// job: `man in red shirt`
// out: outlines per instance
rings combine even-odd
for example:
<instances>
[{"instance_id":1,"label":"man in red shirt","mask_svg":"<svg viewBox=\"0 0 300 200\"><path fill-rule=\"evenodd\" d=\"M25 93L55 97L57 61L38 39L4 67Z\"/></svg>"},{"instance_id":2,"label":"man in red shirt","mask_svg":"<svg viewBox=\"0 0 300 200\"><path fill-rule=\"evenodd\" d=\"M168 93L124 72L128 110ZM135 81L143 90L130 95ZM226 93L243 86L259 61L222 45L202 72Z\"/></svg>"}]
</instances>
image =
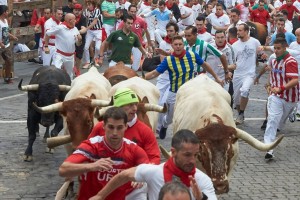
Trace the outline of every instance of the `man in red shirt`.
<instances>
[{"instance_id":1,"label":"man in red shirt","mask_svg":"<svg viewBox=\"0 0 300 200\"><path fill-rule=\"evenodd\" d=\"M264 136L264 142L267 144L271 143L275 141L276 134L278 129L282 130L287 118L297 104L299 100L299 94L298 71L298 66L297 62L294 57L292 57L286 49L287 45L287 41L283 38L277 38L274 42L274 54L271 55L268 62L268 65L271 69L270 78L270 83L268 84L271 88L270 95L269 94L267 109L268 113L267 124ZM269 150L265 156L265 159L267 160L274 159L273 150Z\"/></svg>"},{"instance_id":2,"label":"man in red shirt","mask_svg":"<svg viewBox=\"0 0 300 200\"><path fill-rule=\"evenodd\" d=\"M59 175L65 177L81 176L79 180L80 184L78 196L77 200L86 200L97 194L109 181L112 177L124 170L143 163L147 163L148 159L146 154L140 147L130 140L124 138L124 133L127 127L127 114L122 110L124 109L114 107L107 110L104 116L104 123L103 128L106 136L96 136L82 142L74 153L68 157L59 168ZM126 195L131 189L129 182L120 187L114 192L106 198L107 200L116 199L124 200Z\"/></svg>"},{"instance_id":3,"label":"man in red shirt","mask_svg":"<svg viewBox=\"0 0 300 200\"><path fill-rule=\"evenodd\" d=\"M263 0L259 0L259 5L258 9L256 9L252 11L250 16L250 20L254 22L257 22L267 27L267 21L271 20L270 19L270 16L267 10L264 9L264 2Z\"/></svg>"},{"instance_id":4,"label":"man in red shirt","mask_svg":"<svg viewBox=\"0 0 300 200\"><path fill-rule=\"evenodd\" d=\"M139 101L137 95L130 89L126 88L122 88L117 90L114 96L114 107L120 107L127 113L128 119L127 123L128 127L125 132L124 137L135 142L139 146L145 151L149 159L150 163L156 164L160 164L160 153L158 145L156 140L155 135L150 128L138 119L136 114L137 110L137 105ZM103 127L105 123L101 122L96 124L89 136L89 138L97 136L104 136L105 134Z\"/></svg>"},{"instance_id":5,"label":"man in red shirt","mask_svg":"<svg viewBox=\"0 0 300 200\"><path fill-rule=\"evenodd\" d=\"M286 4L282 5L279 10L287 10L288 14L288 20L290 20L291 21L293 17L294 13L295 12L299 14L300 14L300 11L293 5L293 1L291 0L286 0Z\"/></svg>"}]
</instances>

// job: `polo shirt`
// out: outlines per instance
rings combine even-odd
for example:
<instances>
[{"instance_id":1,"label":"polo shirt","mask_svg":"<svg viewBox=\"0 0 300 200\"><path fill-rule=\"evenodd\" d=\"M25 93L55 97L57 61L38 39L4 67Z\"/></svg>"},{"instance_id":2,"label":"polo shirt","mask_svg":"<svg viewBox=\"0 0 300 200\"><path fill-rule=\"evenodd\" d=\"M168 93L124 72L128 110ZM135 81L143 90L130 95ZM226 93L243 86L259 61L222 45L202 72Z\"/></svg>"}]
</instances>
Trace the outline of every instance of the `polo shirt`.
<instances>
[{"instance_id":1,"label":"polo shirt","mask_svg":"<svg viewBox=\"0 0 300 200\"><path fill-rule=\"evenodd\" d=\"M252 10L254 10L258 9L259 5L260 4L255 4L252 8ZM267 10L268 10L268 5L266 4L264 4L264 9Z\"/></svg>"},{"instance_id":2,"label":"polo shirt","mask_svg":"<svg viewBox=\"0 0 300 200\"><path fill-rule=\"evenodd\" d=\"M196 42L195 43L191 48L187 42L187 41L184 42L185 48L188 51L192 51L196 53L205 61L206 61L208 55L210 54L214 55L218 57L220 57L222 56L222 52L217 49L210 44L204 41L197 38ZM198 65L197 68L197 72L200 72L200 65Z\"/></svg>"},{"instance_id":3,"label":"polo shirt","mask_svg":"<svg viewBox=\"0 0 300 200\"><path fill-rule=\"evenodd\" d=\"M296 38L294 34L289 32L285 32L285 38L289 46L292 42L296 41ZM270 45L274 45L273 44L276 38L277 31L271 36L271 40Z\"/></svg>"},{"instance_id":4,"label":"polo shirt","mask_svg":"<svg viewBox=\"0 0 300 200\"><path fill-rule=\"evenodd\" d=\"M287 18L291 21L293 17L294 12L298 12L299 14L299 10L294 6L293 5L289 6L286 4L285 4L280 7L280 11L283 10L287 10L288 14Z\"/></svg>"},{"instance_id":5,"label":"polo shirt","mask_svg":"<svg viewBox=\"0 0 300 200\"><path fill-rule=\"evenodd\" d=\"M101 8L102 12L105 11L109 14L115 14L116 6L114 2L105 1L101 4ZM103 16L103 24L105 24L109 25L114 26L115 20L115 18L108 18Z\"/></svg>"},{"instance_id":6,"label":"polo shirt","mask_svg":"<svg viewBox=\"0 0 300 200\"><path fill-rule=\"evenodd\" d=\"M146 29L147 31L147 25L146 21L142 18L138 16L137 15L133 22L132 26L131 31L137 35L140 41L140 43L143 43L144 42L143 38L143 34ZM122 29L124 25L124 21L122 21L119 26L118 29Z\"/></svg>"},{"instance_id":7,"label":"polo shirt","mask_svg":"<svg viewBox=\"0 0 300 200\"><path fill-rule=\"evenodd\" d=\"M194 72L195 64L202 65L204 61L202 59L199 55L193 52L186 51L185 55L181 58L181 59L172 55L170 56L165 57L161 64L156 68L156 71L161 74L168 70L169 74L170 86L170 91L176 93L181 86L186 82L194 77Z\"/></svg>"},{"instance_id":8,"label":"polo shirt","mask_svg":"<svg viewBox=\"0 0 300 200\"><path fill-rule=\"evenodd\" d=\"M257 22L266 26L267 26L267 21L270 17L269 12L267 10L263 9L264 10L257 9L255 11L254 9L251 13L251 17L252 21Z\"/></svg>"},{"instance_id":9,"label":"polo shirt","mask_svg":"<svg viewBox=\"0 0 300 200\"><path fill-rule=\"evenodd\" d=\"M132 32L131 32L127 35L122 31L124 30L118 30L113 32L112 32L106 40L107 42L112 44L112 54L110 58L110 60L117 62L123 61L125 65L126 64L130 64L131 62L131 55L132 47L137 47L137 48L141 46L138 36Z\"/></svg>"}]
</instances>

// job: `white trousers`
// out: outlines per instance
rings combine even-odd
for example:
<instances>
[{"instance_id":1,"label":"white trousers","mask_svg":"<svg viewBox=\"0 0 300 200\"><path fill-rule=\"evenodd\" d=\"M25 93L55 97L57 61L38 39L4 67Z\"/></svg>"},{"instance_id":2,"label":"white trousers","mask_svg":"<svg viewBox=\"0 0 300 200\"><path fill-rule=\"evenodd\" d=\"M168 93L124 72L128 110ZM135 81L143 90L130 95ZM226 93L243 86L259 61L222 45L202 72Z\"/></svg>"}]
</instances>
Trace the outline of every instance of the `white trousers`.
<instances>
[{"instance_id":1,"label":"white trousers","mask_svg":"<svg viewBox=\"0 0 300 200\"><path fill-rule=\"evenodd\" d=\"M73 68L75 63L74 59L74 55L70 56L65 56L59 53L56 53L56 59L54 60L54 64L56 68L63 69L65 70L70 77L71 81L73 78Z\"/></svg>"},{"instance_id":2,"label":"white trousers","mask_svg":"<svg viewBox=\"0 0 300 200\"><path fill-rule=\"evenodd\" d=\"M159 44L162 40L162 37L165 37L167 34L166 30L164 30L156 29L154 33L155 37L155 39Z\"/></svg>"},{"instance_id":3,"label":"white trousers","mask_svg":"<svg viewBox=\"0 0 300 200\"><path fill-rule=\"evenodd\" d=\"M55 46L51 46L49 45L48 47L50 51L49 55L48 53L47 55L43 49L43 53L42 56L43 58L43 66L51 66L51 65L54 61L56 58L56 48Z\"/></svg>"},{"instance_id":4,"label":"white trousers","mask_svg":"<svg viewBox=\"0 0 300 200\"><path fill-rule=\"evenodd\" d=\"M107 35L107 38L115 29L115 27L111 25L105 24L103 24L103 28L104 28Z\"/></svg>"},{"instance_id":5,"label":"white trousers","mask_svg":"<svg viewBox=\"0 0 300 200\"><path fill-rule=\"evenodd\" d=\"M88 30L86 36L86 40L84 48L84 58L83 56L84 63L90 63L90 59L89 50L90 45L94 38L95 40L95 53L94 58L97 58L99 56L100 52L100 48L102 41L102 30Z\"/></svg>"},{"instance_id":6,"label":"white trousers","mask_svg":"<svg viewBox=\"0 0 300 200\"><path fill-rule=\"evenodd\" d=\"M112 60L109 62L109 67L112 67L116 65L118 63ZM131 65L129 64L124 64L125 66L131 68Z\"/></svg>"},{"instance_id":7,"label":"white trousers","mask_svg":"<svg viewBox=\"0 0 300 200\"><path fill-rule=\"evenodd\" d=\"M174 107L176 99L176 93L169 91L168 90L168 94L166 102L167 106L168 109L166 114L163 119L163 123L162 126L166 128L172 123L174 112Z\"/></svg>"},{"instance_id":8,"label":"white trousers","mask_svg":"<svg viewBox=\"0 0 300 200\"><path fill-rule=\"evenodd\" d=\"M166 101L168 96L168 92L170 88L170 82L168 78L169 77L165 77L166 75L164 74L162 74L158 76L156 86L159 89L160 95L158 103L159 105L163 106ZM164 117L167 114L165 113L159 113L158 118L158 122L156 130L158 131L160 130L163 123Z\"/></svg>"},{"instance_id":9,"label":"white trousers","mask_svg":"<svg viewBox=\"0 0 300 200\"><path fill-rule=\"evenodd\" d=\"M293 109L296 105L296 103L292 102L288 102L274 95L270 95L268 98L267 108L268 112L267 124L264 136L264 142L267 144L274 142L276 137L277 129L282 129L289 115ZM273 153L273 150L270 150L269 153Z\"/></svg>"},{"instance_id":10,"label":"white trousers","mask_svg":"<svg viewBox=\"0 0 300 200\"><path fill-rule=\"evenodd\" d=\"M132 68L134 71L138 71L138 69L139 69L142 56L142 53L138 48L134 47L132 49L133 59Z\"/></svg>"},{"instance_id":11,"label":"white trousers","mask_svg":"<svg viewBox=\"0 0 300 200\"><path fill-rule=\"evenodd\" d=\"M242 76L238 77L234 76L233 79L233 86L234 92L233 97L234 105L240 105L240 101L241 97L243 97L248 98L250 91L252 84L253 86L254 81L254 77L252 76Z\"/></svg>"}]
</instances>

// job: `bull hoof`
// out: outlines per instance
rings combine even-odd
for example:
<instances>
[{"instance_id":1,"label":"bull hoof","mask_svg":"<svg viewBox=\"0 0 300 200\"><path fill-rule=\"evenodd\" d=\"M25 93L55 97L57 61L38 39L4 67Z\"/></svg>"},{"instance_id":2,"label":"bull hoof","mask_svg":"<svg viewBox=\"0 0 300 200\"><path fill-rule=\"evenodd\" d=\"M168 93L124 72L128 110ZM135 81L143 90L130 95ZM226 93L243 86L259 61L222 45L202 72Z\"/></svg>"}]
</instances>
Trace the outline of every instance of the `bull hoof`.
<instances>
[{"instance_id":1,"label":"bull hoof","mask_svg":"<svg viewBox=\"0 0 300 200\"><path fill-rule=\"evenodd\" d=\"M44 152L52 154L54 153L54 149L53 149L46 147L46 151Z\"/></svg>"},{"instance_id":2,"label":"bull hoof","mask_svg":"<svg viewBox=\"0 0 300 200\"><path fill-rule=\"evenodd\" d=\"M32 155L24 155L23 160L26 162L31 162L33 159Z\"/></svg>"}]
</instances>

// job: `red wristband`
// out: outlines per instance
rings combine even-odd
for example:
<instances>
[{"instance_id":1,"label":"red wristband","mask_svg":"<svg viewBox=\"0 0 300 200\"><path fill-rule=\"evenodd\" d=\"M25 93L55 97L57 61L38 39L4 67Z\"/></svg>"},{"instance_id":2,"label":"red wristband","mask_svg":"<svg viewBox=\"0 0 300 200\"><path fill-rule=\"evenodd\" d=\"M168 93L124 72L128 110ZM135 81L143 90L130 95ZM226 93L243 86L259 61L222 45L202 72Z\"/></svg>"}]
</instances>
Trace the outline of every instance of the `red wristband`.
<instances>
[{"instance_id":1,"label":"red wristband","mask_svg":"<svg viewBox=\"0 0 300 200\"><path fill-rule=\"evenodd\" d=\"M285 86L282 85L281 87L280 85L281 93L286 89Z\"/></svg>"}]
</instances>

